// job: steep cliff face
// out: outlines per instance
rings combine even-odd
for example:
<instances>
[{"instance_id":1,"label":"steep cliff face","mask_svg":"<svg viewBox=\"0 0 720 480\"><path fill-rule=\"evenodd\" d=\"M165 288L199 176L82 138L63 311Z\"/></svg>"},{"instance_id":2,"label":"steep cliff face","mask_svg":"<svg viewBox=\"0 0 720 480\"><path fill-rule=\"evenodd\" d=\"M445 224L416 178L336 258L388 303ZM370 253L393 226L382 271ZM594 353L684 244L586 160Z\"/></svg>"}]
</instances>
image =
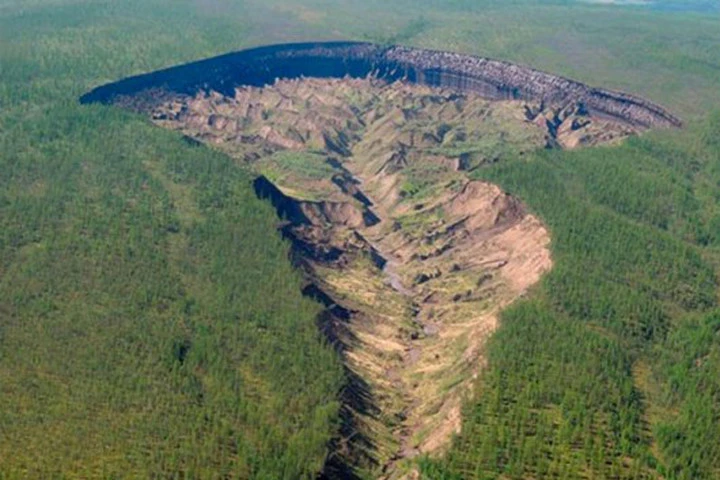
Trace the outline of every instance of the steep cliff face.
<instances>
[{"instance_id":1,"label":"steep cliff face","mask_svg":"<svg viewBox=\"0 0 720 480\"><path fill-rule=\"evenodd\" d=\"M344 77L363 78L371 75L390 82L398 80L473 92L489 99L517 99L542 102L553 105L581 104L593 114L603 115L641 127L680 127L681 121L663 108L643 99L623 93L588 86L578 82L515 64L475 56L397 46L387 47L366 43L331 42L325 43L278 45L247 50L128 79L101 87L85 95L81 100L85 102L111 102L117 95L135 95L144 90L152 89L168 91L177 94L195 95L200 91L215 91L229 96L237 86L260 86L272 83L278 78L298 78L303 77L340 78Z\"/></svg>"},{"instance_id":2,"label":"steep cliff face","mask_svg":"<svg viewBox=\"0 0 720 480\"><path fill-rule=\"evenodd\" d=\"M406 65L415 70L419 82L449 87L455 86L463 90L477 91L478 93L491 92L498 97L541 101L550 104L561 104L578 103L584 105L590 113L603 114L636 125L647 127L676 127L681 125L680 120L661 107L645 100L624 93L591 87L575 81L511 63L473 56L400 47L392 47L383 53L384 58L401 65Z\"/></svg>"}]
</instances>

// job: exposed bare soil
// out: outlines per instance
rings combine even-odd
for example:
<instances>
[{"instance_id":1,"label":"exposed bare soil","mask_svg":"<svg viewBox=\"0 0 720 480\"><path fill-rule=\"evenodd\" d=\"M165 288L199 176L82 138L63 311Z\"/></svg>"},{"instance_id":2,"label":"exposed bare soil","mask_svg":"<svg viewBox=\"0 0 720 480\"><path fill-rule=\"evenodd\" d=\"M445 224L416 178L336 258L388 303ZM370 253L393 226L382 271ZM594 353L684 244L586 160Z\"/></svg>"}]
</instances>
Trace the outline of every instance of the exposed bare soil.
<instances>
[{"instance_id":1,"label":"exposed bare soil","mask_svg":"<svg viewBox=\"0 0 720 480\"><path fill-rule=\"evenodd\" d=\"M348 426L336 446L335 459L377 477L395 478L410 474L405 460L421 453L441 453L461 424L460 408L483 364L483 344L497 326L497 313L525 293L551 266L548 232L539 220L527 212L520 201L491 184L467 179L467 171L538 148L572 148L617 140L635 132L630 125L588 115L581 104L554 106L516 101L489 101L476 96L415 85L348 78L340 80L318 79L281 80L265 88L238 88L233 98L212 93L190 97L152 92L152 118L159 124L216 146L247 163L262 176L255 185L260 195L270 198L287 221L284 231L294 241L297 260L311 283L305 291L327 304L321 326L342 351L351 381L345 395L344 420ZM146 99L134 96L121 101L141 110Z\"/></svg>"}]
</instances>

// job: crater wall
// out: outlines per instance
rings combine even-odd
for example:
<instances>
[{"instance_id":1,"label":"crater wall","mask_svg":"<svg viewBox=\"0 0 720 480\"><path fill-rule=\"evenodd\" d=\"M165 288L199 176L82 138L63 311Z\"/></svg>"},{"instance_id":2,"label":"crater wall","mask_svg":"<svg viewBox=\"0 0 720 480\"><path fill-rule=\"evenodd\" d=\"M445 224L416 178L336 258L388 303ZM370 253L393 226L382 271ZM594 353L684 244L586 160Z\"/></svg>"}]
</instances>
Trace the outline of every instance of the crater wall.
<instances>
[{"instance_id":1,"label":"crater wall","mask_svg":"<svg viewBox=\"0 0 720 480\"><path fill-rule=\"evenodd\" d=\"M410 82L472 92L490 99L517 99L539 101L555 105L580 104L592 114L606 116L640 127L681 127L681 120L660 106L641 98L620 92L592 87L576 81L507 62L469 55L399 46L382 46L369 43L347 42L327 42L321 43L286 44L254 48L126 79L96 88L81 98L82 103L100 102L111 103L119 96L133 96L147 90L177 94L194 95L201 91L215 91L225 95L232 95L235 88L242 86L261 86L272 83L278 78L298 78L302 77L341 78L346 76L361 78L371 75L387 81L402 80Z\"/></svg>"}]
</instances>

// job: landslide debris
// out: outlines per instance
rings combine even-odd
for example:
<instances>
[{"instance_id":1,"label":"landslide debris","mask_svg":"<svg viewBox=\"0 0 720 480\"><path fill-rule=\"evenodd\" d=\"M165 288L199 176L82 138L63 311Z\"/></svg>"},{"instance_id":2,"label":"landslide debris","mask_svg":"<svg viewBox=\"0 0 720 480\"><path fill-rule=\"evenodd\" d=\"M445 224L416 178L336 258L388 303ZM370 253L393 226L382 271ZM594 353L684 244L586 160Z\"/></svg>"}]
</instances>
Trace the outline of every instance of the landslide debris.
<instances>
[{"instance_id":1,"label":"landslide debris","mask_svg":"<svg viewBox=\"0 0 720 480\"><path fill-rule=\"evenodd\" d=\"M514 100L490 101L475 94L369 78L279 80L270 86L237 88L231 96L211 92L189 96L158 90L116 99L119 103L149 113L156 124L181 131L190 138L211 144L246 163L260 175L254 185L259 196L270 199L283 219L283 233L293 241L295 260L308 276L307 292L327 307L320 326L342 353L350 380L344 393L343 428L328 462L327 477L348 477L350 469L363 477L398 478L410 474L407 460L421 453L440 454L460 427L460 408L483 364L483 345L497 326L498 313L528 290L551 266L548 230L515 198L489 183L467 179L470 170L539 148L570 148L618 140L637 131L631 124L591 115L581 103L554 105Z\"/></svg>"}]
</instances>

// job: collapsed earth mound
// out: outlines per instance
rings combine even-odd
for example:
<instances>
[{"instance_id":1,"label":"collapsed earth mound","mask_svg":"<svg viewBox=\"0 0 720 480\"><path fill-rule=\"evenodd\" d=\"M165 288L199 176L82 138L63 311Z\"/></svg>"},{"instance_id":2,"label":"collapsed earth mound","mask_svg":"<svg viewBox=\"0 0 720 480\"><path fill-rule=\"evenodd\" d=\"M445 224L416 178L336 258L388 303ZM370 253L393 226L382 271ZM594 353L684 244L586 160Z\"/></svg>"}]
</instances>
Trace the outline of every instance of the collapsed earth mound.
<instances>
[{"instance_id":1,"label":"collapsed earth mound","mask_svg":"<svg viewBox=\"0 0 720 480\"><path fill-rule=\"evenodd\" d=\"M305 292L327 307L318 324L344 357L349 382L343 395L342 427L327 459L326 478L376 477L397 478L409 474L409 457L441 452L460 427L460 407L483 363L483 344L496 327L498 313L528 290L551 266L548 231L518 200L490 184L468 178L469 171L540 148L567 148L616 141L649 126L676 126L680 122L661 108L634 97L601 90L511 64L455 54L364 44L347 43L266 47L130 79L92 91L82 100L111 102L149 115L156 124L183 132L189 140L208 143L236 158L257 173L256 194L271 201L284 221L281 230L293 243L294 260L307 276Z\"/></svg>"}]
</instances>

